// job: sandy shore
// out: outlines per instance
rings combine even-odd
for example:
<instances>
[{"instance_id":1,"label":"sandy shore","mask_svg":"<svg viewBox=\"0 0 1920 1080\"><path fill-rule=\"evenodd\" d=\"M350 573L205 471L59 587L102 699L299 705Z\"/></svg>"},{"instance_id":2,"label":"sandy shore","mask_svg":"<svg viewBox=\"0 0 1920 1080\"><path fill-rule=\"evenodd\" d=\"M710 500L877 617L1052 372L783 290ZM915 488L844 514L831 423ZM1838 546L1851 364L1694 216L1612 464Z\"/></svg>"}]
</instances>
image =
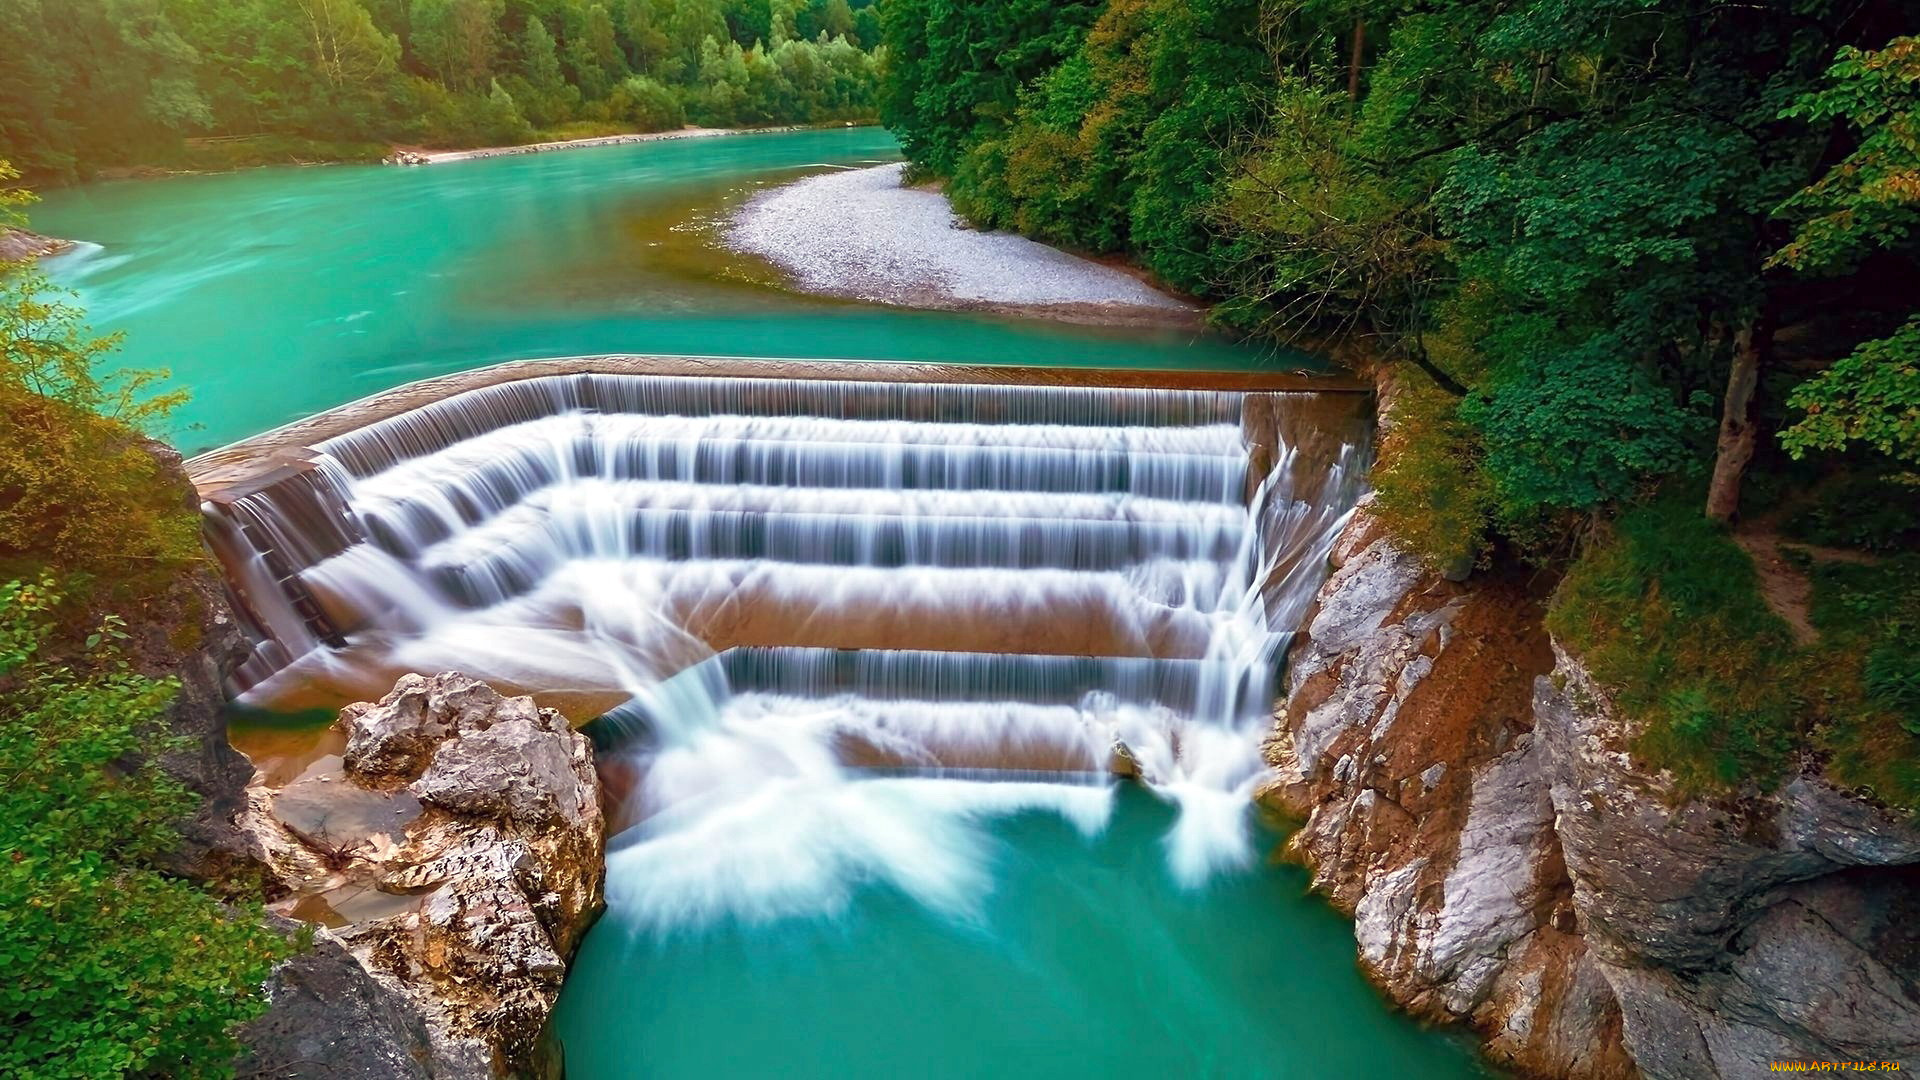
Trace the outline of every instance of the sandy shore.
<instances>
[{"instance_id":1,"label":"sandy shore","mask_svg":"<svg viewBox=\"0 0 1920 1080\"><path fill-rule=\"evenodd\" d=\"M397 148L394 160L402 164L432 165L581 148L727 136L782 133L821 129L816 125L787 125L774 127L746 128L701 128L693 127L661 132L624 134L499 147L446 151L436 151L407 148ZM836 126L856 127L850 123Z\"/></svg>"},{"instance_id":2,"label":"sandy shore","mask_svg":"<svg viewBox=\"0 0 1920 1080\"><path fill-rule=\"evenodd\" d=\"M1199 308L1151 287L1130 274L1011 234L974 231L956 218L945 196L935 191L901 186L902 164L816 175L760 194L737 210L725 235L728 247L767 259L788 274L802 291L907 307L1005 312L1104 324L1192 326L1199 322Z\"/></svg>"}]
</instances>

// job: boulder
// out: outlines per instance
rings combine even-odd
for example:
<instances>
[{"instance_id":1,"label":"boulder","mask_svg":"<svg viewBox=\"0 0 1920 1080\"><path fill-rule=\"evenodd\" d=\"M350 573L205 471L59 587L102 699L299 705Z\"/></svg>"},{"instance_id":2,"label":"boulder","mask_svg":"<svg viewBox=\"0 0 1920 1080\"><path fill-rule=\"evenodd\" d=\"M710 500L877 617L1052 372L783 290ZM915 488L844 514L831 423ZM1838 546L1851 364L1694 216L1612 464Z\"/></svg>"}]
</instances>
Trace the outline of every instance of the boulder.
<instances>
[{"instance_id":1,"label":"boulder","mask_svg":"<svg viewBox=\"0 0 1920 1080\"><path fill-rule=\"evenodd\" d=\"M309 772L285 790L254 790L248 822L280 884L291 893L278 910L332 913L327 940L346 950L380 993L402 1000L427 1032L426 1074L439 1078L556 1075L558 1057L545 1031L570 959L603 903L605 829L589 740L528 697L504 698L478 679L449 673L404 676L381 701L342 710L348 748L336 773ZM314 1011L342 998L290 992L288 1007ZM273 1019L283 1008L278 996L260 1031L306 1022ZM346 1002L336 1022L350 1032L358 996ZM309 977L290 965L281 970L289 987ZM251 1052L263 1060L272 1055L257 1045Z\"/></svg>"}]
</instances>

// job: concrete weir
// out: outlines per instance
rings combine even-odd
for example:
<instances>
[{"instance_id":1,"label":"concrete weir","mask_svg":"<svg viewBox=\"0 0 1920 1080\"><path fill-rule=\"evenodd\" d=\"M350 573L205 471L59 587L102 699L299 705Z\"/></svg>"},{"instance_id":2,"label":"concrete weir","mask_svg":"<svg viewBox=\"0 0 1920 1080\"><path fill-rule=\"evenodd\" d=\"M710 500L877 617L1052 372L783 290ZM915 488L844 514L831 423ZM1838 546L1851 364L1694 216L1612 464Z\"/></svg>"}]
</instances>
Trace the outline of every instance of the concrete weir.
<instances>
[{"instance_id":1,"label":"concrete weir","mask_svg":"<svg viewBox=\"0 0 1920 1080\"><path fill-rule=\"evenodd\" d=\"M725 649L755 648L764 673L828 650L935 652L978 657L940 676L950 681L1056 670L1045 661L1010 670L992 655L1102 657L1141 703L1160 702L1173 678L1187 709L1212 708L1191 669L1221 650L1220 630L1249 586L1272 615L1330 521L1350 507L1364 466L1367 387L1346 379L1300 374L1161 372L617 355L517 362L411 383L194 458L186 465L206 507L208 540L225 565L254 647L233 688L265 707L328 705L370 695L404 671L461 667L585 717Z\"/></svg>"}]
</instances>

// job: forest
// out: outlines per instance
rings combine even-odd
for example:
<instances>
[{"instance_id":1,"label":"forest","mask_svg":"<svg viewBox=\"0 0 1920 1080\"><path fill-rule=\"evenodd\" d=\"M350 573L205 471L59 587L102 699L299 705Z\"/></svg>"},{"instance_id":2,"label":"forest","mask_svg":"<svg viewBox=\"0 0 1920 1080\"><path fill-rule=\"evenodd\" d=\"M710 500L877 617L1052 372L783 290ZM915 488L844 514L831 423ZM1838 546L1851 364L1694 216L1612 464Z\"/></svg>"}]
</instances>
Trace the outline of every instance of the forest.
<instances>
[{"instance_id":1,"label":"forest","mask_svg":"<svg viewBox=\"0 0 1920 1080\"><path fill-rule=\"evenodd\" d=\"M872 119L879 19L869 0L180 0L7 0L0 8L0 154L33 183L62 182L132 166L212 168L283 161L379 159L393 143L459 147L702 125L740 126Z\"/></svg>"},{"instance_id":2,"label":"forest","mask_svg":"<svg viewBox=\"0 0 1920 1080\"><path fill-rule=\"evenodd\" d=\"M879 107L920 177L941 180L969 220L1084 251L1130 255L1168 284L1214 301L1215 320L1236 330L1391 368L1398 399L1374 477L1380 514L1402 538L1452 575L1511 566L1559 583L1549 620L1648 725L1639 750L1702 790L1719 790L1814 758L1841 781L1920 806L1920 562L1920 66L1911 6L1895 2L1634 0L1410 3L1309 0L888 0L881 10L888 64ZM1790 541L1812 597L1786 620L1765 599L1750 555Z\"/></svg>"}]
</instances>

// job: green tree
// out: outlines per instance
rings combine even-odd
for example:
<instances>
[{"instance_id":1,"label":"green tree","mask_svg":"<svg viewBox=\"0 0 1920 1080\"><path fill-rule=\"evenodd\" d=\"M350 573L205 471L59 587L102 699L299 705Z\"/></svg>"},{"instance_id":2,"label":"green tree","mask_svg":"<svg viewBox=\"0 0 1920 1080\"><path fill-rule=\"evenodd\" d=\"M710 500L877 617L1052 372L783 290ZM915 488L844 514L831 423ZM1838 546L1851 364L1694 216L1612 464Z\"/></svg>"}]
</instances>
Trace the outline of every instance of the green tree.
<instances>
[{"instance_id":1,"label":"green tree","mask_svg":"<svg viewBox=\"0 0 1920 1080\"><path fill-rule=\"evenodd\" d=\"M495 73L499 42L499 25L504 14L504 0L412 0L409 12L411 31L410 50L418 65L455 91L476 91L487 87Z\"/></svg>"},{"instance_id":2,"label":"green tree","mask_svg":"<svg viewBox=\"0 0 1920 1080\"><path fill-rule=\"evenodd\" d=\"M1771 263L1811 274L1850 273L1875 250L1914 250L1920 217L1920 37L1901 37L1873 53L1846 47L1828 74L1832 85L1806 94L1785 113L1815 123L1841 123L1855 135L1855 148L1814 182L1785 201L1780 212L1800 222L1791 241L1772 257ZM1920 309L1920 304L1892 334L1869 341L1793 392L1788 404L1806 415L1783 433L1782 442L1796 457L1814 449L1837 451L1859 442L1912 464L1920 463Z\"/></svg>"}]
</instances>

